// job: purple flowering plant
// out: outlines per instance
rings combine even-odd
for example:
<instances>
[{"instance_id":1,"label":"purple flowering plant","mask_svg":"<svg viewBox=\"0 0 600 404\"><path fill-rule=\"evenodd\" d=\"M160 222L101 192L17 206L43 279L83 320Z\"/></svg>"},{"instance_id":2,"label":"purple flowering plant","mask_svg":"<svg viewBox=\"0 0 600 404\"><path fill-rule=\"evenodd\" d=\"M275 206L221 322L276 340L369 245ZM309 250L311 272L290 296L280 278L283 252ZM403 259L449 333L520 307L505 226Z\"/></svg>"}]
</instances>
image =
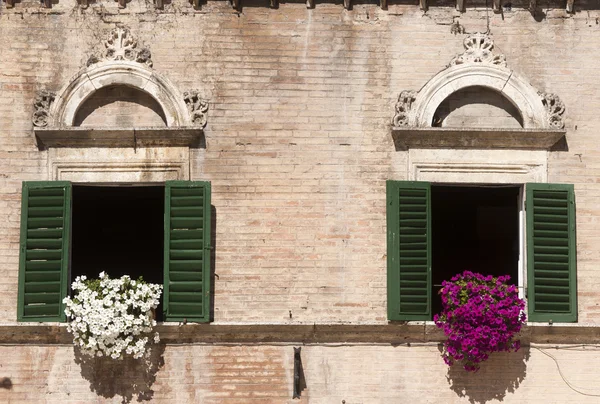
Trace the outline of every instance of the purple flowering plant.
<instances>
[{"instance_id":1,"label":"purple flowering plant","mask_svg":"<svg viewBox=\"0 0 600 404\"><path fill-rule=\"evenodd\" d=\"M480 368L480 363L486 360L492 352L509 351L517 351L520 347L520 341L514 339L527 319L524 313L525 301L518 297L518 290L516 286L508 284L509 276L491 277L469 271L465 271L442 283L440 291L443 309L441 313L434 316L435 325L443 329L447 339L444 343L442 356L446 364L451 366L457 363L462 364L465 370L476 372Z\"/></svg>"}]
</instances>

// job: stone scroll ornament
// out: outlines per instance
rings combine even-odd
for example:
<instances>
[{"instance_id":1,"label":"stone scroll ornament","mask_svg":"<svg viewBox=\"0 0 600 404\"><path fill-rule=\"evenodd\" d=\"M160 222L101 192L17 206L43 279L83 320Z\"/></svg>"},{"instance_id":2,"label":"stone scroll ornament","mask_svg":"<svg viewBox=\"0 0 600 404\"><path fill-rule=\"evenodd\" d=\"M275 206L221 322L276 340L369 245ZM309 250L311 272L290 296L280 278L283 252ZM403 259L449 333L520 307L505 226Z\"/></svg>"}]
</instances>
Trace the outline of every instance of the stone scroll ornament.
<instances>
[{"instance_id":1,"label":"stone scroll ornament","mask_svg":"<svg viewBox=\"0 0 600 404\"><path fill-rule=\"evenodd\" d=\"M132 61L152 67L153 63L151 59L151 53L149 49L139 47L137 39L133 36L128 28L118 27L110 32L108 38L103 43L104 48L101 55L92 54L87 61L87 67L104 60L109 61L116 61L120 60L127 61Z\"/></svg>"},{"instance_id":2,"label":"stone scroll ornament","mask_svg":"<svg viewBox=\"0 0 600 404\"><path fill-rule=\"evenodd\" d=\"M416 98L417 93L414 91L410 91L406 90L401 92L398 98L395 108L395 113L392 124L397 127L400 126L404 126L408 125L409 121L409 115L412 105Z\"/></svg>"},{"instance_id":3,"label":"stone scroll ornament","mask_svg":"<svg viewBox=\"0 0 600 404\"><path fill-rule=\"evenodd\" d=\"M454 57L449 64L448 67L460 64L469 63L480 63L491 64L506 67L506 60L504 55L497 55L493 54L494 44L492 37L484 33L476 33L466 37L462 43L466 51Z\"/></svg>"},{"instance_id":4,"label":"stone scroll ornament","mask_svg":"<svg viewBox=\"0 0 600 404\"><path fill-rule=\"evenodd\" d=\"M548 125L553 128L558 129L563 129L565 125L564 120L565 107L564 104L557 95L549 93L540 93L539 94L542 100L542 103L546 109L548 116Z\"/></svg>"},{"instance_id":5,"label":"stone scroll ornament","mask_svg":"<svg viewBox=\"0 0 600 404\"><path fill-rule=\"evenodd\" d=\"M48 125L50 116L50 108L55 99L55 93L46 90L38 91L34 104L34 112L32 117L33 125L36 127L45 127Z\"/></svg>"},{"instance_id":6,"label":"stone scroll ornament","mask_svg":"<svg viewBox=\"0 0 600 404\"><path fill-rule=\"evenodd\" d=\"M198 90L191 90L184 93L184 100L189 112L191 120L194 126L204 127L207 122L208 102L200 97Z\"/></svg>"}]
</instances>

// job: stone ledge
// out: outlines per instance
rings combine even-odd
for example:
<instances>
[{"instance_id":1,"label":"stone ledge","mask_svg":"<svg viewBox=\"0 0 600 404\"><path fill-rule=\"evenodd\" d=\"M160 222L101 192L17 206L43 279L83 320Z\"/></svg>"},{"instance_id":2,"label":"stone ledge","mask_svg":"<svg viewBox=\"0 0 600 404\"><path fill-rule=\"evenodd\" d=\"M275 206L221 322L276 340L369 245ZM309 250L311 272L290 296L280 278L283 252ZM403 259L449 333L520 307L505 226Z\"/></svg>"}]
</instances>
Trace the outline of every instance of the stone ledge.
<instances>
[{"instance_id":1,"label":"stone ledge","mask_svg":"<svg viewBox=\"0 0 600 404\"><path fill-rule=\"evenodd\" d=\"M410 148L451 148L474 149L514 149L549 150L566 135L566 131L562 129L511 129L479 128L449 128L427 127L392 127L392 135L397 151L406 150Z\"/></svg>"},{"instance_id":2,"label":"stone ledge","mask_svg":"<svg viewBox=\"0 0 600 404\"><path fill-rule=\"evenodd\" d=\"M201 148L205 147L205 142L203 129L198 127L151 127L129 128L97 128L75 127L45 127L41 128L35 127L34 131L38 146L42 150L52 147L59 148L63 147L77 148L100 147L129 147L133 148L150 147L184 147Z\"/></svg>"},{"instance_id":3,"label":"stone ledge","mask_svg":"<svg viewBox=\"0 0 600 404\"><path fill-rule=\"evenodd\" d=\"M320 344L343 343L401 344L425 342L443 342L444 334L432 322L418 324L393 324L369 325L321 324L307 325L263 324L234 325L200 324L177 325L173 324L160 324L157 328L163 342L168 344L205 343L210 344L233 343L251 344L256 343L295 343ZM531 343L550 344L596 344L600 339L600 326L575 325L530 325L523 328L521 335L522 344L527 345ZM39 325L35 324L0 325L0 344L70 344L72 340L64 324Z\"/></svg>"}]
</instances>

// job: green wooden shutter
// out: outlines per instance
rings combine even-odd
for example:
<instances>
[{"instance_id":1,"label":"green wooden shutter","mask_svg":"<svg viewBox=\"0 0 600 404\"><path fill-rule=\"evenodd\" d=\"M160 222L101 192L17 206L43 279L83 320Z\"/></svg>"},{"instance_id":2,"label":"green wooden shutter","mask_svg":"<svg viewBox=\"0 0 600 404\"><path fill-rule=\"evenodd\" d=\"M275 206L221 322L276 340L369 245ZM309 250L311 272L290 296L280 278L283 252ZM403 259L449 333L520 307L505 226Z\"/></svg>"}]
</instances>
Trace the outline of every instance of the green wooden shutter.
<instances>
[{"instance_id":1,"label":"green wooden shutter","mask_svg":"<svg viewBox=\"0 0 600 404\"><path fill-rule=\"evenodd\" d=\"M430 183L424 182L409 182L387 181L387 238L388 280L387 284L388 298L388 320L431 320L431 234Z\"/></svg>"},{"instance_id":2,"label":"green wooden shutter","mask_svg":"<svg viewBox=\"0 0 600 404\"><path fill-rule=\"evenodd\" d=\"M574 185L559 184L526 184L526 205L527 227L528 312L530 321L577 322L577 317L575 212Z\"/></svg>"},{"instance_id":3,"label":"green wooden shutter","mask_svg":"<svg viewBox=\"0 0 600 404\"><path fill-rule=\"evenodd\" d=\"M18 321L65 321L63 298L67 296L68 281L69 245L71 202L71 183L58 182L23 182L22 197L18 305L17 315Z\"/></svg>"},{"instance_id":4,"label":"green wooden shutter","mask_svg":"<svg viewBox=\"0 0 600 404\"><path fill-rule=\"evenodd\" d=\"M210 275L211 193L210 182L167 181L165 188L164 287L164 312L166 321L181 321L208 322L210 318Z\"/></svg>"}]
</instances>

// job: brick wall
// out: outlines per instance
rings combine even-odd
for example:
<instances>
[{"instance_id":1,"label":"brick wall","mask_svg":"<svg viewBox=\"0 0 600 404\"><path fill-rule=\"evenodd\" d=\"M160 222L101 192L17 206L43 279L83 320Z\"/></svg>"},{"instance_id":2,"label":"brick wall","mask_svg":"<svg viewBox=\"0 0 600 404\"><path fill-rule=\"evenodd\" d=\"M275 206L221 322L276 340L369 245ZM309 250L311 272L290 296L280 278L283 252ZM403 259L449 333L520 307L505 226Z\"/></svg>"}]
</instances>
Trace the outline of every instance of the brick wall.
<instances>
[{"instance_id":1,"label":"brick wall","mask_svg":"<svg viewBox=\"0 0 600 404\"><path fill-rule=\"evenodd\" d=\"M148 372L124 362L114 365L84 362L74 355L72 347L56 346L49 347L29 346L16 350L11 347L0 348L3 357L0 379L6 387L0 388L0 401L14 403L48 402L59 403L142 401L191 403L260 404L290 403L345 404L400 403L404 402L435 403L499 402L510 403L596 403L599 392L596 369L600 356L593 350L574 347L562 349L546 346L523 348L517 353L506 353L493 355L476 374L467 374L460 369L447 370L436 346L306 346L302 348L302 361L306 387L302 390L300 399L292 399L293 361L293 346L188 346L168 346L156 356ZM562 372L563 379L557 369L557 363Z\"/></svg>"},{"instance_id":2,"label":"brick wall","mask_svg":"<svg viewBox=\"0 0 600 404\"><path fill-rule=\"evenodd\" d=\"M133 1L119 11L116 2L102 0L81 11L72 0L61 0L50 10L40 9L37 3L18 3L13 10L0 9L0 215L0 324L16 322L21 181L48 179L48 152L37 150L32 132L31 116L36 89L59 90L79 70L109 31L117 24L125 24L152 52L153 68L170 79L182 92L196 87L210 102L205 149L191 149L191 179L212 181L216 219L214 323L386 323L386 269L385 180L406 178L407 153L395 150L389 126L398 92L405 89L418 90L462 50L462 35L451 34L451 24L458 21L469 33L487 30L487 14L482 6L462 14L449 7L432 6L426 15L413 4L390 4L388 12L373 4L358 4L348 12L340 4L324 3L309 11L300 3L283 3L275 11L254 3L235 13L227 2L208 1L198 12L183 0L175 0L162 11L154 11L149 2ZM600 144L597 138L600 101L600 12L592 4L575 2L586 9L568 16L561 7L539 10L535 18L522 7L489 16L497 52L505 54L509 65L539 89L558 94L566 105L568 150L548 154L548 181L574 183L577 197L578 286L580 324L597 324L600 313L600 278L597 269L600 258L599 209ZM448 380L436 347L387 347L308 347L303 351L308 388L305 395L314 403L465 402L470 398L511 402L596 402L593 397L576 394L560 378L551 359L533 348L526 366L499 358L477 379ZM292 347L167 346L163 364L153 383L154 400L181 402L291 402ZM2 346L0 377L10 377L13 388L0 390L0 401L23 402L47 401L78 402L121 400L119 395L105 397L89 385L69 346ZM84 124L162 123L150 101L128 92L115 95L108 90L95 96L87 106L106 104L83 120ZM592 373L600 360L595 353L564 350L555 353L569 380L590 390L598 385ZM495 396L496 386L507 386L521 374L523 379L511 389L505 387ZM466 117L488 114L477 106ZM92 375L93 383L103 383L105 376ZM114 157L119 150L102 150Z\"/></svg>"}]
</instances>

